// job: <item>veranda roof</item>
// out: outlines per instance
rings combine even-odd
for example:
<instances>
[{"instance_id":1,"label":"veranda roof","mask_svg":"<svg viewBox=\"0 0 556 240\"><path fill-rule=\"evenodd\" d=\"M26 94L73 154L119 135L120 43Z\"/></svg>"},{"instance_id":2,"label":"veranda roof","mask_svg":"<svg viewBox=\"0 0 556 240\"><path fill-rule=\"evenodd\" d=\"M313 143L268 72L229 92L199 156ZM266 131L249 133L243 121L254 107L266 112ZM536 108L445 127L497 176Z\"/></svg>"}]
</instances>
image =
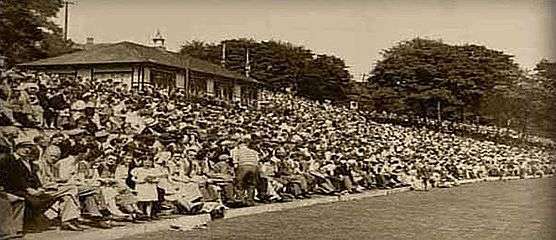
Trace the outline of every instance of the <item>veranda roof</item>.
<instances>
[{"instance_id":1,"label":"veranda roof","mask_svg":"<svg viewBox=\"0 0 556 240\"><path fill-rule=\"evenodd\" d=\"M255 79L249 78L241 74L226 69L218 65L199 59L189 56L157 48L126 41L117 43L100 45L92 48L58 56L21 64L19 66L26 68L31 68L70 65L85 65L102 64L125 63L151 63L173 67L181 69L189 69L195 71L211 74L228 78L241 80L259 83Z\"/></svg>"}]
</instances>

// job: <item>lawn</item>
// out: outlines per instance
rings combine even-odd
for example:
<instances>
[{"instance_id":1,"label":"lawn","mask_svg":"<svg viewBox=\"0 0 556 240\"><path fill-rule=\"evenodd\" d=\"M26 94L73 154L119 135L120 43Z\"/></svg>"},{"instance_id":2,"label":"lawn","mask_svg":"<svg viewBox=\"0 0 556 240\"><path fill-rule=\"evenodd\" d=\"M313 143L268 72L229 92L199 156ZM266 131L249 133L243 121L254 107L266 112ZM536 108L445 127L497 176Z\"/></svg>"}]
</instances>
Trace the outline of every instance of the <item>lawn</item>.
<instances>
[{"instance_id":1,"label":"lawn","mask_svg":"<svg viewBox=\"0 0 556 240\"><path fill-rule=\"evenodd\" d=\"M154 239L158 240L175 239L389 239L555 239L556 233L556 197L555 178L546 178L513 181L476 183L448 189L437 189L427 192L408 192L380 197L369 198L355 201L331 203L301 208L214 221L208 224L208 228L184 232L166 231L133 236L127 239Z\"/></svg>"}]
</instances>

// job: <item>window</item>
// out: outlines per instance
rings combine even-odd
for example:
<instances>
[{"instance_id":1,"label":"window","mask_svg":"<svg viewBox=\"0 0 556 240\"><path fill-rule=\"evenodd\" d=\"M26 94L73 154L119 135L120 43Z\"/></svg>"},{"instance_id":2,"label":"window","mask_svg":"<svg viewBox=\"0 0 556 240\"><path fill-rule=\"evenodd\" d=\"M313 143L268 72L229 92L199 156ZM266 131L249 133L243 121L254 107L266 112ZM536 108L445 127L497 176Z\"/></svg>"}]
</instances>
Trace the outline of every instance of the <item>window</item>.
<instances>
[{"instance_id":1,"label":"window","mask_svg":"<svg viewBox=\"0 0 556 240\"><path fill-rule=\"evenodd\" d=\"M172 72L161 71L152 69L154 70L151 70L151 74L150 78L153 85L157 88L173 89L176 88L176 74Z\"/></svg>"}]
</instances>

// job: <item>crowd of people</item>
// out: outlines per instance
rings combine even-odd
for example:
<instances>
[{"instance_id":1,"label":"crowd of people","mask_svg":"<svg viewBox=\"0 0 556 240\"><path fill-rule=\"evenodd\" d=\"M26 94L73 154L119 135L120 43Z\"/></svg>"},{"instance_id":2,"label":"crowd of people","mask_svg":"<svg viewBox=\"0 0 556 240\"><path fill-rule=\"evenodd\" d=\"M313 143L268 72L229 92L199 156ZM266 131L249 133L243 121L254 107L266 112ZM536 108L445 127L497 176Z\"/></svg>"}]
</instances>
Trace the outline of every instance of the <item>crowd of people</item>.
<instances>
[{"instance_id":1,"label":"crowd of people","mask_svg":"<svg viewBox=\"0 0 556 240\"><path fill-rule=\"evenodd\" d=\"M13 71L3 74L0 87L0 151L0 206L8 211L2 213L0 237L20 237L24 229L56 223L66 230L79 231L91 226L105 228L118 226L120 221L142 222L156 219L163 214L195 214L203 212L218 216L227 208L313 197L317 194L328 195L348 194L373 189L408 187L418 190L459 185L461 180L509 176L545 175L554 173L555 167L551 154L552 149L541 146L513 146L446 133L421 126L407 126L373 121L363 113L278 92L266 92L260 96L267 104L256 108L237 105L223 105L210 99L191 99L181 90L156 89L148 86L140 90L132 89L120 82L20 73Z\"/></svg>"},{"instance_id":2,"label":"crowd of people","mask_svg":"<svg viewBox=\"0 0 556 240\"><path fill-rule=\"evenodd\" d=\"M541 147L554 148L556 147L556 143L549 138L523 133L510 128L503 127L499 127L492 125L483 125L471 122L461 122L445 120L438 121L438 119L430 119L414 116L403 115L392 113L371 111L365 115L377 123L388 123L405 126L409 126L424 127L438 131L451 134L451 133L466 137L501 143L508 145L531 145Z\"/></svg>"}]
</instances>

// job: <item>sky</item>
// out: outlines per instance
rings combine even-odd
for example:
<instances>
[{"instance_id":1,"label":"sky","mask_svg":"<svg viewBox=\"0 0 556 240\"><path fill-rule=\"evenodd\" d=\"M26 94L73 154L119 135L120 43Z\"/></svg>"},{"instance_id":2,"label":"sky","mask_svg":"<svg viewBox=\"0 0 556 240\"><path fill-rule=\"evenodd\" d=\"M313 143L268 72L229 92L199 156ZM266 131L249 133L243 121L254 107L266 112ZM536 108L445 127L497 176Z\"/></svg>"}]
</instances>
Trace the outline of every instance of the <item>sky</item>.
<instances>
[{"instance_id":1,"label":"sky","mask_svg":"<svg viewBox=\"0 0 556 240\"><path fill-rule=\"evenodd\" d=\"M185 41L200 40L216 43L229 38L252 38L256 40L280 40L303 46L320 54L331 54L344 59L356 81L370 71L377 60L381 59L380 52L401 41L419 37L434 39L442 39L445 43L454 44L474 43L479 44L514 55L517 62L524 68L532 68L542 58L555 59L556 42L552 24L551 7L549 0L497 0L427 0L347 0L343 1L307 0L290 1L280 0L226 0L73 0L76 5L70 5L68 38L84 44L86 37L94 37L96 43L130 41L150 45L157 28L165 36L168 49L176 52ZM62 10L55 21L63 26L64 15Z\"/></svg>"}]
</instances>

